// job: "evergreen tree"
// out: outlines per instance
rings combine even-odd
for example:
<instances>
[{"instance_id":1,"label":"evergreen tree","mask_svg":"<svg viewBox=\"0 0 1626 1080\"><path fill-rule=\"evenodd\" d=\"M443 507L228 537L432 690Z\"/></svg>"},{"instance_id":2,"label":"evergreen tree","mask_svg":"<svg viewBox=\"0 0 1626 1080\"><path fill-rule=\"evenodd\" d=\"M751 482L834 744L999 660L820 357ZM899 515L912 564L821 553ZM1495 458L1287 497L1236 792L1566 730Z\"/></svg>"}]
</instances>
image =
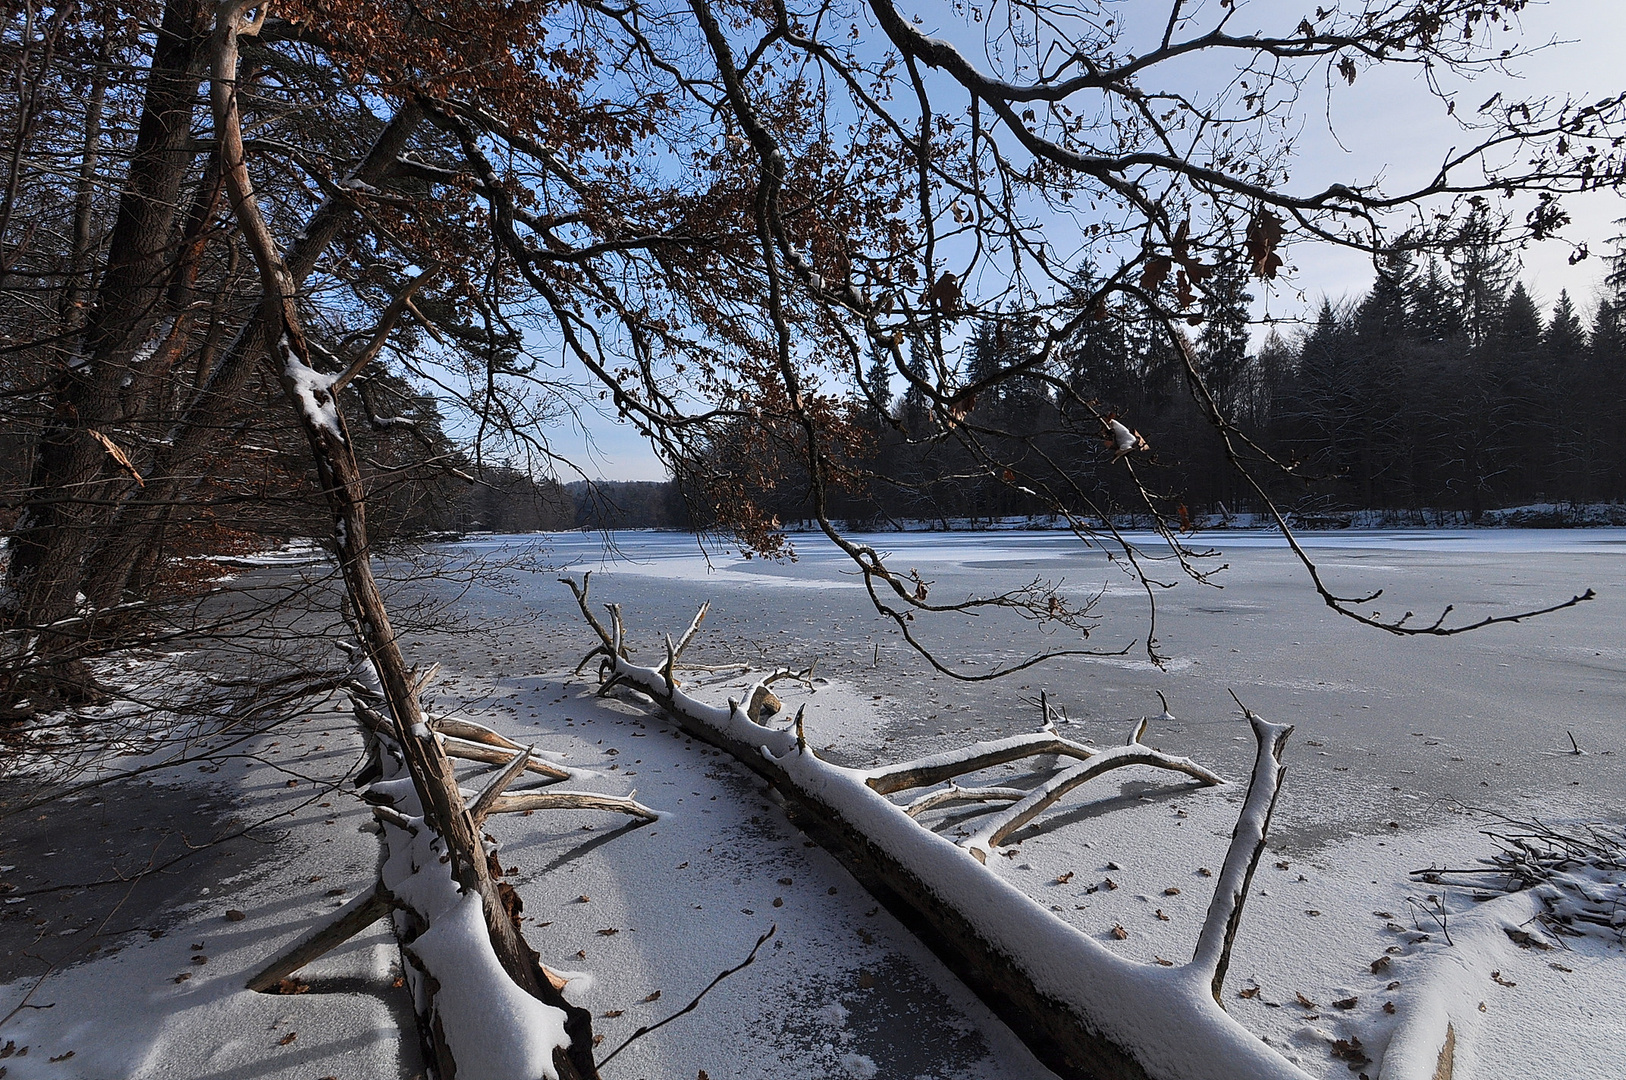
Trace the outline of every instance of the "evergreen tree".
<instances>
[{"instance_id":1,"label":"evergreen tree","mask_svg":"<svg viewBox=\"0 0 1626 1080\"><path fill-rule=\"evenodd\" d=\"M891 358L886 349L872 345L870 363L865 371L862 391L867 408L878 416L889 416L892 399L891 381L892 373Z\"/></svg>"},{"instance_id":2,"label":"evergreen tree","mask_svg":"<svg viewBox=\"0 0 1626 1080\"><path fill-rule=\"evenodd\" d=\"M1461 312L1456 301L1453 284L1436 259L1430 259L1427 271L1420 282L1416 282L1411 290L1410 323L1416 336L1423 342L1444 342L1455 338L1463 332Z\"/></svg>"},{"instance_id":3,"label":"evergreen tree","mask_svg":"<svg viewBox=\"0 0 1626 1080\"><path fill-rule=\"evenodd\" d=\"M1200 339L1204 379L1222 410L1229 412L1234 403L1248 359L1249 329L1249 306L1253 298L1246 288L1245 266L1236 262L1221 263L1214 276Z\"/></svg>"},{"instance_id":4,"label":"evergreen tree","mask_svg":"<svg viewBox=\"0 0 1626 1080\"><path fill-rule=\"evenodd\" d=\"M1584 353L1586 344L1585 332L1567 290L1561 293L1543 337L1543 345L1550 363L1560 364L1578 361Z\"/></svg>"},{"instance_id":5,"label":"evergreen tree","mask_svg":"<svg viewBox=\"0 0 1626 1080\"><path fill-rule=\"evenodd\" d=\"M1457 305L1463 328L1472 343L1480 344L1492 335L1499 324L1508 289L1516 272L1515 262L1487 208L1480 205L1465 219L1452 239L1449 258L1457 291Z\"/></svg>"}]
</instances>

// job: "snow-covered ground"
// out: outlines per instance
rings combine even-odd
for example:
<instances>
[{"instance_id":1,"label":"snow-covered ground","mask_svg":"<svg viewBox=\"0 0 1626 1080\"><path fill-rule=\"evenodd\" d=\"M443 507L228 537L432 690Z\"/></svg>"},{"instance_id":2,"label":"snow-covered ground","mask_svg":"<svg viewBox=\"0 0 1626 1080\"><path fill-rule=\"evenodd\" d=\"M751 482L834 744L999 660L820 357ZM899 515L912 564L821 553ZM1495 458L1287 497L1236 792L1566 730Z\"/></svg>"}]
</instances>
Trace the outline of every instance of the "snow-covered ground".
<instances>
[{"instance_id":1,"label":"snow-covered ground","mask_svg":"<svg viewBox=\"0 0 1626 1080\"><path fill-rule=\"evenodd\" d=\"M1145 740L1242 779L1253 749L1227 689L1265 716L1294 723L1286 784L1227 981L1226 1009L1315 1076L1371 1072L1415 985L1438 969L1446 927L1474 945L1457 989L1477 1003L1457 1076L1617 1076L1626 1057L1626 956L1605 938L1566 939L1548 951L1472 934L1474 899L1407 876L1427 865L1462 866L1493 848L1478 832L1488 810L1523 817L1626 820L1621 626L1626 530L1316 534L1309 539L1336 589L1389 588L1378 608L1434 613L1448 602L1467 618L1552 602L1593 587L1600 598L1552 617L1448 640L1397 640L1337 619L1319 604L1275 536L1226 533L1222 591L1186 582L1161 596L1158 636L1172 663L1158 672L1135 650L1113 659L1058 661L1010 680L971 686L929 674L877 618L842 562L807 540L791 565L699 552L692 537L621 534L622 560L603 560L597 537L552 537L548 561L594 571L594 600L621 603L634 645L653 661L660 633L681 631L702 599L714 604L691 661L818 664L822 682L781 696L807 704L808 741L847 764L895 760L1038 727L1037 691L1067 709L1066 735L1107 745L1123 741L1130 718L1159 713L1158 688L1179 720L1155 722ZM581 811L504 815L491 822L525 903L527 935L549 966L593 973L571 993L592 1011L605 1055L638 1028L674 1013L776 925L755 963L721 983L689 1014L636 1042L605 1069L606 1077L1041 1077L1049 1075L984 1007L825 854L805 841L744 767L688 739L641 703L601 699L568 669L593 644L567 591L545 573L460 595L457 611L485 626L482 636L423 635L408 643L412 659L444 663L437 708L458 709L593 774L574 786L636 796L666 816L648 825ZM105 941L120 951L55 972L0 1030L29 1054L0 1061L12 1076L410 1076L395 1056L401 1020L378 989L391 952L376 935L350 948L308 995L269 998L237 989L258 964L370 880L376 849L351 795L286 786L294 759L306 775L340 775L355 759L345 713L322 713L303 731L270 736L238 780L210 773L162 778L181 799L229 799L238 815L294 809L277 856L194 886L160 938L134 932ZM995 871L1110 948L1149 963L1189 955L1242 792L1240 784L1205 790L1133 770L1092 781L1023 833ZM934 598L1045 576L1070 596L1105 592L1095 644L1132 645L1144 632L1143 595L1096 554L1059 535L891 535L872 539L934 582ZM983 663L1028 647L1024 624L925 622L921 629L951 660ZM455 557L523 549L538 538L490 538L457 547ZM0 995L3 1016L36 981L12 972ZM42 941L54 915L36 895L25 906ZM35 891L40 870L18 866L0 878ZM691 688L718 701L743 679Z\"/></svg>"},{"instance_id":2,"label":"snow-covered ground","mask_svg":"<svg viewBox=\"0 0 1626 1080\"><path fill-rule=\"evenodd\" d=\"M420 1069L410 1002L397 988L399 954L383 923L303 971L308 990L294 995L257 994L243 988L251 973L374 882L378 841L357 827L371 818L342 781L357 766L362 744L349 715L328 706L269 734L209 756L200 744L190 748L202 760L90 789L71 802L48 804L0 826L0 880L7 884L0 920L0 1064L8 1080L43 1078L90 1080L232 1080L407 1077ZM12 771L0 783L0 801L14 808L31 780ZM176 750L114 761L124 770L155 765Z\"/></svg>"}]
</instances>

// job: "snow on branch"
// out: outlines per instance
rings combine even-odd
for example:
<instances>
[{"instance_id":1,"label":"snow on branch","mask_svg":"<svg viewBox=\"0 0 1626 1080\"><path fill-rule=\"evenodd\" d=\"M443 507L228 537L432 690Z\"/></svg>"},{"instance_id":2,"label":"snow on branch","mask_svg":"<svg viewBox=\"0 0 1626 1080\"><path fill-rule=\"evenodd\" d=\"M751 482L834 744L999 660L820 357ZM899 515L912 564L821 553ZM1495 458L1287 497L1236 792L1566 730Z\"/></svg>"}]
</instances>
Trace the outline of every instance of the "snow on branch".
<instances>
[{"instance_id":1,"label":"snow on branch","mask_svg":"<svg viewBox=\"0 0 1626 1080\"><path fill-rule=\"evenodd\" d=\"M1249 717L1260 748L1249 794L1206 925L1218 928L1190 964L1166 967L1125 959L1058 917L954 842L916 820L924 811L955 802L991 804L994 822L979 833L983 853L1090 777L1126 764L1146 764L1179 772L1208 785L1224 782L1217 775L1185 759L1163 756L1134 740L1122 748L1097 749L1043 732L985 743L916 761L870 769L849 769L821 759L803 737L805 709L789 722L772 715L754 719L738 699L719 705L699 700L676 683L666 665L641 666L625 653L625 634L615 607L608 628L592 614L585 579L571 590L602 645L601 681L645 697L663 709L690 735L727 751L776 786L795 822L836 857L907 925L921 929L923 939L1052 1068L1065 1077L1151 1077L1160 1080L1308 1080L1306 1074L1226 1015L1213 990L1241 910L1241 888L1258 853L1281 778L1280 753L1288 728ZM960 787L955 778L1000 764L1050 755L1075 761L1036 786ZM902 806L887 794L940 784L949 785Z\"/></svg>"}]
</instances>

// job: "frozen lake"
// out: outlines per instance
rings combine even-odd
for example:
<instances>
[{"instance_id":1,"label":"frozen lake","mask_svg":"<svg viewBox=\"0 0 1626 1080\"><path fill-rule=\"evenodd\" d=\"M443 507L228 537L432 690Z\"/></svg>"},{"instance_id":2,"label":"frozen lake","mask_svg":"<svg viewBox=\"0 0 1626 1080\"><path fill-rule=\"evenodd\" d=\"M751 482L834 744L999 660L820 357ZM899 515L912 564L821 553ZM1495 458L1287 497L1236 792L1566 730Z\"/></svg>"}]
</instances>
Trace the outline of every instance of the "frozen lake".
<instances>
[{"instance_id":1,"label":"frozen lake","mask_svg":"<svg viewBox=\"0 0 1626 1080\"><path fill-rule=\"evenodd\" d=\"M1626 530L1318 533L1304 537L1331 588L1348 595L1386 590L1375 609L1433 619L1447 603L1463 621L1554 604L1592 587L1598 599L1540 619L1449 638L1397 638L1330 613L1277 535L1215 533L1219 589L1184 580L1158 594L1162 671L1145 659L1146 593L1099 552L1055 533L887 534L863 538L930 582L934 601L1044 580L1072 601L1100 594L1100 623L1087 644L1122 656L1056 659L1007 679L967 684L933 672L874 611L844 557L817 536L799 536L795 562L751 560L672 534L592 535L489 537L449 547L452 560L510 562L509 583L459 590L442 620L408 641L411 658L447 662L438 693L519 738L533 738L672 815L648 829L612 828L591 815L505 820L497 825L545 956L576 957L602 979L583 999L612 1041L624 1035L650 987L682 1001L772 922L780 933L760 967L727 983L691 1018L635 1046L627 1075L834 1076L1036 1080L1051 1075L908 933L782 817L755 779L633 701L594 698L592 680L564 676L594 642L558 572L592 570L594 602L621 604L636 657L653 660L706 599L712 612L686 661L819 667L816 691L780 685L792 710L805 701L808 740L828 758L853 763L901 759L1037 727L1040 689L1068 713L1067 735L1104 745L1122 741L1137 717L1158 715L1161 689L1178 720L1153 722L1146 741L1243 779L1254 750L1229 691L1266 716L1295 723L1286 783L1234 957L1226 1009L1317 1078L1350 1076L1333 1040L1358 1037L1377 1058L1395 1021L1384 1001L1436 957L1413 868L1465 865L1489 851L1484 814L1622 820L1626 810L1620 729L1626 656L1619 639ZM1232 826L1242 787L1199 789L1151 773L1092 781L1014 839L1020 847L990 869L1106 948L1148 964L1188 954ZM1507 947L1476 1044L1490 1075L1609 1075L1623 1048L1596 1032L1622 1029L1619 947L1588 938L1562 955ZM945 661L977 671L1073 643L1012 617L922 616L915 626ZM691 690L716 702L741 684L689 673ZM1360 1006L1320 1014L1294 1002L1348 1000ZM1466 917L1475 901L1451 889L1451 918ZM461 617L483 633L447 633Z\"/></svg>"},{"instance_id":2,"label":"frozen lake","mask_svg":"<svg viewBox=\"0 0 1626 1080\"><path fill-rule=\"evenodd\" d=\"M1163 690L1178 721L1153 725L1152 741L1240 774L1251 751L1229 691L1265 716L1296 724L1276 836L1289 844L1431 820L1441 798L1518 813L1624 816L1626 807L1619 718L1626 712L1626 649L1619 632L1626 611L1626 530L1384 530L1302 534L1330 587L1344 596L1385 592L1363 611L1414 612L1427 623L1452 603L1451 623L1546 606L1592 588L1598 599L1553 615L1449 638L1396 637L1340 617L1325 607L1279 535L1260 532L1205 533L1220 588L1195 583L1166 562L1156 573L1176 587L1157 590L1157 640L1169 663L1160 671L1146 659L1147 592L1097 551L1056 533L881 534L857 538L887 553L900 573L918 568L939 601L1043 579L1072 600L1099 594L1100 623L1087 645L1124 656L1056 659L1007 679L967 684L933 673L872 608L847 558L818 535L795 536L795 562L748 559L681 534L620 533L608 554L600 534L483 538L457 546L459 552L499 557L525 553L552 566L594 571L594 598L623 605L633 643L655 651L661 632L678 633L705 599L714 606L690 658L801 666L818 659L818 673L863 689L878 711L874 728L839 740L831 754L853 760L953 743L1034 728L1040 688L1068 712L1078 736L1114 743L1132 718L1161 711L1153 690ZM514 648L585 651L589 640L567 591L546 571L521 574L512 590L479 589L458 606L476 619L510 621ZM916 631L943 659L971 673L1076 643L1010 617L921 616ZM1154 536L1135 535L1151 555L1164 553ZM1587 754L1570 754L1569 732Z\"/></svg>"}]
</instances>

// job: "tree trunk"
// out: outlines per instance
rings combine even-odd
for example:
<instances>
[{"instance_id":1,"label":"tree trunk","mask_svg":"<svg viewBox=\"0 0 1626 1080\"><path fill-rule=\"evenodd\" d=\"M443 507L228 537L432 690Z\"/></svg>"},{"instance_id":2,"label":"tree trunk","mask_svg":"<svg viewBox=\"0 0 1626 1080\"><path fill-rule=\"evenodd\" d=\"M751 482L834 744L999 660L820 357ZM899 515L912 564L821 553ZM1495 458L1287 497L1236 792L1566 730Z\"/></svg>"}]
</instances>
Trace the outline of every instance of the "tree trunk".
<instances>
[{"instance_id":1,"label":"tree trunk","mask_svg":"<svg viewBox=\"0 0 1626 1080\"><path fill-rule=\"evenodd\" d=\"M225 186L246 243L257 261L263 298L254 323L311 449L320 488L334 522L332 543L367 658L378 675L381 691L428 828L443 840L451 874L463 892L479 898L487 933L498 962L517 986L544 1002L550 985L536 978L534 959L507 912L490 871L479 831L461 796L453 767L426 721L418 695L423 687L406 664L371 568L361 471L337 399L328 391L333 381L313 368L295 301L298 286L259 209L246 163L237 95L238 35L245 30L257 32L258 24L242 24L251 0L242 0L219 9L211 85L211 98ZM593 1073L589 1056L586 1071L563 1048L557 1051L555 1066L566 1080Z\"/></svg>"},{"instance_id":2,"label":"tree trunk","mask_svg":"<svg viewBox=\"0 0 1626 1080\"><path fill-rule=\"evenodd\" d=\"M201 82L198 60L208 27L204 6L194 0L168 0L158 34L130 168L124 185L97 300L77 352L53 388L51 414L36 451L28 496L11 539L7 582L12 594L11 627L40 633L37 648L48 657L62 655L71 642L46 628L72 613L81 587L84 558L92 539L110 515L106 508L129 481L122 478L102 480L108 452L92 434L120 418L119 382L159 328L181 187L192 166L191 129Z\"/></svg>"},{"instance_id":3,"label":"tree trunk","mask_svg":"<svg viewBox=\"0 0 1626 1080\"><path fill-rule=\"evenodd\" d=\"M94 604L105 606L119 602L127 591L142 584L139 573L154 558L173 504L201 480L188 466L218 438L220 418L235 404L256 363L262 358L266 329L258 312L233 338L218 364L214 365L173 427L150 467L146 485L122 505L96 554L94 574L87 583L86 594ZM355 213L355 203L343 198L329 198L313 214L284 259L295 286L302 284L346 221ZM421 108L409 102L395 113L348 179L365 188L381 186L396 170L398 158L423 116Z\"/></svg>"}]
</instances>

